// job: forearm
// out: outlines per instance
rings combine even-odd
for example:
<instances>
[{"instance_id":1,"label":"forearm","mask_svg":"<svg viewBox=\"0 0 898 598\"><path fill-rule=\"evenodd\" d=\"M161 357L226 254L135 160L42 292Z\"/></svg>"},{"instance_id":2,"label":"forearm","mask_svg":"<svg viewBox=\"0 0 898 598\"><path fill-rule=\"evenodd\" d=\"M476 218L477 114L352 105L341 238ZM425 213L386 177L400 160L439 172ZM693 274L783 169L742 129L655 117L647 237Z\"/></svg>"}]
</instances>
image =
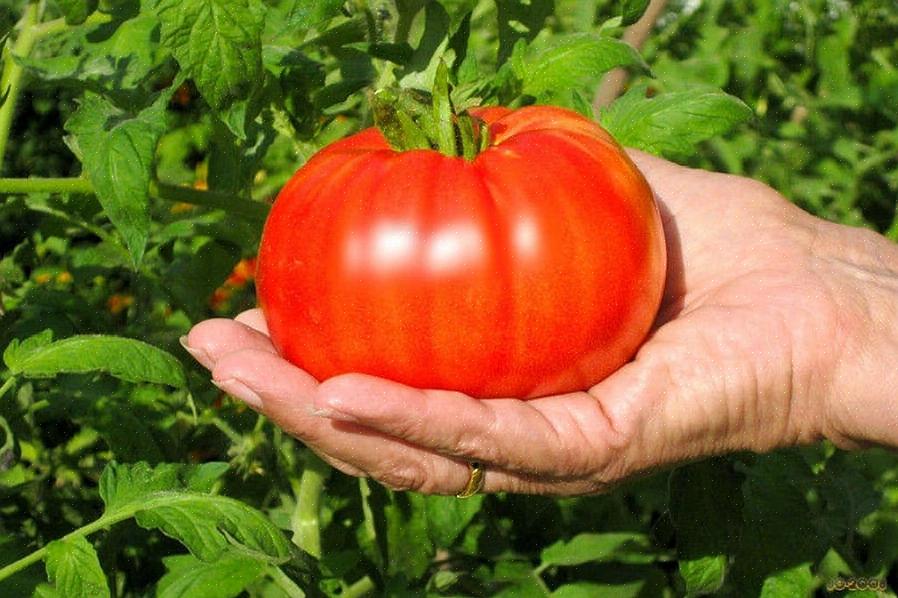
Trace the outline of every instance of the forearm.
<instances>
[{"instance_id":1,"label":"forearm","mask_svg":"<svg viewBox=\"0 0 898 598\"><path fill-rule=\"evenodd\" d=\"M834 346L831 381L825 404L828 429L826 433L832 440L863 445L870 443L898 447L898 245L875 233L826 223L822 228L822 234L830 238L818 255L821 271L838 307L838 328L832 339Z\"/></svg>"}]
</instances>

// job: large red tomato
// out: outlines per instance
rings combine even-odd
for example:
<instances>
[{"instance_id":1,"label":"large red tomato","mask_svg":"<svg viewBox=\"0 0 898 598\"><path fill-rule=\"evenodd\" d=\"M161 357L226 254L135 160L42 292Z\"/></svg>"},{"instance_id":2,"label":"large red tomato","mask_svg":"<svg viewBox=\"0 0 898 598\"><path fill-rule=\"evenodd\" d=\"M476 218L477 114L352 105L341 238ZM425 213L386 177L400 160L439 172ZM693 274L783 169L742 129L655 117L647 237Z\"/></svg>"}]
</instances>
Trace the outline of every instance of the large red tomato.
<instances>
[{"instance_id":1,"label":"large red tomato","mask_svg":"<svg viewBox=\"0 0 898 598\"><path fill-rule=\"evenodd\" d=\"M661 221L650 187L616 142L596 124L575 113L554 107L528 107L516 110L493 108L476 113L488 124L491 144L471 161L429 150L393 151L377 129L369 129L325 147L295 174L278 196L265 227L258 259L257 290L274 345L284 357L321 380L345 372L363 372L423 388L453 389L479 397L533 397L588 388L627 362L647 335L658 308L664 282L666 257Z\"/></svg>"}]
</instances>

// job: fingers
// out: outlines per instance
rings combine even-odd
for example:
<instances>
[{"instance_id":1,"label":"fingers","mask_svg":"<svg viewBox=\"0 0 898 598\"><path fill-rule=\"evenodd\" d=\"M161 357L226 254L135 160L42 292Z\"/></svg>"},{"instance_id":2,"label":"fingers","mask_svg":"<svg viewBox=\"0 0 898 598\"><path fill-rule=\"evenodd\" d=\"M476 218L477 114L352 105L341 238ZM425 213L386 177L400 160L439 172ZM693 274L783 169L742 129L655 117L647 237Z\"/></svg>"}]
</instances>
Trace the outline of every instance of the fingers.
<instances>
[{"instance_id":1,"label":"fingers","mask_svg":"<svg viewBox=\"0 0 898 598\"><path fill-rule=\"evenodd\" d=\"M219 387L260 410L277 425L304 442L340 469L353 475L368 475L391 488L441 494L455 494L465 486L469 473L467 461L440 454L351 422L334 420L323 415L315 408L315 396L320 386L308 374L267 351L243 350L224 356L213 369L213 379ZM579 482L561 485L539 482L529 475L506 471L488 464L484 491L551 492L583 492L593 490L592 486ZM386 398L402 387L390 389L391 383L384 381L379 395L370 395L371 385L344 386L345 390L356 393L372 401Z\"/></svg>"},{"instance_id":2,"label":"fingers","mask_svg":"<svg viewBox=\"0 0 898 598\"><path fill-rule=\"evenodd\" d=\"M254 309L247 310L237 315L234 320L254 329L267 336L268 336L268 330L267 323L261 310L261 309L256 308Z\"/></svg>"},{"instance_id":3,"label":"fingers","mask_svg":"<svg viewBox=\"0 0 898 598\"><path fill-rule=\"evenodd\" d=\"M211 370L220 358L232 352L242 349L253 349L275 353L276 351L268 337L257 329L229 319L218 318L204 321L193 327L187 336L181 339L182 346L205 367Z\"/></svg>"},{"instance_id":4,"label":"fingers","mask_svg":"<svg viewBox=\"0 0 898 598\"><path fill-rule=\"evenodd\" d=\"M600 403L585 393L530 401L508 399L483 401L448 391L422 391L369 376L353 374L336 377L320 385L313 377L279 357L264 332L264 322L258 309L239 315L238 320L210 320L197 325L184 340L185 348L212 372L213 384L268 416L274 423L308 445L334 467L350 475L369 476L392 488L454 495L464 487L469 475L468 462L485 462L488 472L484 490L553 494L579 494L603 489L596 471L606 469L618 436L603 414Z\"/></svg>"},{"instance_id":5,"label":"fingers","mask_svg":"<svg viewBox=\"0 0 898 598\"><path fill-rule=\"evenodd\" d=\"M369 376L350 374L328 380L321 385L315 403L319 413L335 419L358 424L387 435L401 438L432 451L458 458L481 461L521 474L574 478L595 474L608 466L609 455L621 439L604 414L601 405L595 398L583 393L525 401L513 399L477 400L455 392L418 390Z\"/></svg>"}]
</instances>

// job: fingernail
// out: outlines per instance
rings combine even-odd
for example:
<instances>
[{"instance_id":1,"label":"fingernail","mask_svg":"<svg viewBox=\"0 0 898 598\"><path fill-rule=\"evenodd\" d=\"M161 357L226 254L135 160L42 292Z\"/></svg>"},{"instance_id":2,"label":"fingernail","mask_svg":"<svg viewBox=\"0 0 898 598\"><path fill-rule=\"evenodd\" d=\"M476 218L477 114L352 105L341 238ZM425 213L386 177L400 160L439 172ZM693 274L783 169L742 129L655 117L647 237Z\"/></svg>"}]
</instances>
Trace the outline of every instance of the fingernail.
<instances>
[{"instance_id":1,"label":"fingernail","mask_svg":"<svg viewBox=\"0 0 898 598\"><path fill-rule=\"evenodd\" d=\"M341 421L352 422L359 421L355 417L342 411L337 410L332 405L315 403L310 409L311 415L319 417L328 418Z\"/></svg>"},{"instance_id":2,"label":"fingernail","mask_svg":"<svg viewBox=\"0 0 898 598\"><path fill-rule=\"evenodd\" d=\"M211 380L214 385L229 395L234 397L242 401L252 408L258 410L262 408L262 400L260 396L240 381L235 378L228 378L223 380Z\"/></svg>"},{"instance_id":3,"label":"fingernail","mask_svg":"<svg viewBox=\"0 0 898 598\"><path fill-rule=\"evenodd\" d=\"M184 349L195 359L200 363L204 365L211 363L211 359L206 351L192 347L188 343L188 337L186 335L179 337L179 342Z\"/></svg>"}]
</instances>

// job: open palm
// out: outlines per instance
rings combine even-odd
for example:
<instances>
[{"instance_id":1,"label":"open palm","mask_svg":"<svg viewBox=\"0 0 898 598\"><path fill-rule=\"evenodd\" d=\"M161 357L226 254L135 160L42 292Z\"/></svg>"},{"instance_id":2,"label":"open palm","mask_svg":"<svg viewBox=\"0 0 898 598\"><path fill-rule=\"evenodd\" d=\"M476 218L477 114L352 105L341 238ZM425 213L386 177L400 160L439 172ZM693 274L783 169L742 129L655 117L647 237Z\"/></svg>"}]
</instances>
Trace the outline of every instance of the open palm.
<instances>
[{"instance_id":1,"label":"open palm","mask_svg":"<svg viewBox=\"0 0 898 598\"><path fill-rule=\"evenodd\" d=\"M223 390L246 401L345 473L370 476L392 488L451 494L460 491L469 476L467 462L480 461L487 467L485 491L572 494L601 491L627 477L689 459L740 449L760 450L814 440L832 432L819 398L826 397L836 350L839 309L816 252L822 222L797 209L771 189L747 179L687 169L634 151L632 155L654 188L663 212L669 254L666 292L654 330L633 361L588 391L524 401L511 398L478 400L453 392L416 389L358 373L344 375L320 382L279 357L268 338L262 313L254 309L233 320L214 319L196 325L184 343Z\"/></svg>"}]
</instances>

